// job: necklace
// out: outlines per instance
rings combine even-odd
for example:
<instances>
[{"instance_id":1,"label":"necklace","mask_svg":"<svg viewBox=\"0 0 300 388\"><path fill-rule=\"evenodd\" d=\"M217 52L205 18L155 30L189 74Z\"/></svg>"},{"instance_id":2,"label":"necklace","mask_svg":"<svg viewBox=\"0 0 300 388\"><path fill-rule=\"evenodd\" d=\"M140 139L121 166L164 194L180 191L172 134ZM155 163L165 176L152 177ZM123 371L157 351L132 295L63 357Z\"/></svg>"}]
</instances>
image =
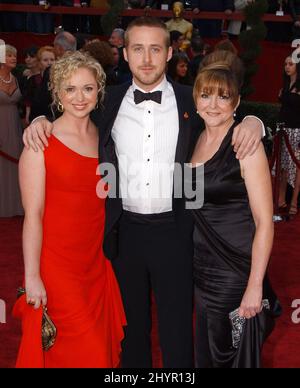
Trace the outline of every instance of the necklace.
<instances>
[{"instance_id":1,"label":"necklace","mask_svg":"<svg viewBox=\"0 0 300 388\"><path fill-rule=\"evenodd\" d=\"M5 80L4 78L0 76L0 81L4 83L5 84L10 84L12 81L12 75L10 72L10 75L9 80Z\"/></svg>"}]
</instances>

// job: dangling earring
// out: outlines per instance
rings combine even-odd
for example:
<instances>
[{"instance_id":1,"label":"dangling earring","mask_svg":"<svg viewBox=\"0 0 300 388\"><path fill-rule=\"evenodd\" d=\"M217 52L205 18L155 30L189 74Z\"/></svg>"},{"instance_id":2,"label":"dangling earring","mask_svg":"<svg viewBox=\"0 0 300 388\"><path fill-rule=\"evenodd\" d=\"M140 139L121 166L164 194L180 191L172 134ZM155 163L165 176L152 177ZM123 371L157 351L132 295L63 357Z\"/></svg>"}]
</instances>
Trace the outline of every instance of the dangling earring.
<instances>
[{"instance_id":1,"label":"dangling earring","mask_svg":"<svg viewBox=\"0 0 300 388\"><path fill-rule=\"evenodd\" d=\"M94 110L97 110L99 107L99 102L98 99L95 107Z\"/></svg>"},{"instance_id":2,"label":"dangling earring","mask_svg":"<svg viewBox=\"0 0 300 388\"><path fill-rule=\"evenodd\" d=\"M233 115L234 120L237 116L236 110Z\"/></svg>"},{"instance_id":3,"label":"dangling earring","mask_svg":"<svg viewBox=\"0 0 300 388\"><path fill-rule=\"evenodd\" d=\"M59 101L57 105L57 108L60 113L63 113L64 112L64 108L63 104Z\"/></svg>"}]
</instances>

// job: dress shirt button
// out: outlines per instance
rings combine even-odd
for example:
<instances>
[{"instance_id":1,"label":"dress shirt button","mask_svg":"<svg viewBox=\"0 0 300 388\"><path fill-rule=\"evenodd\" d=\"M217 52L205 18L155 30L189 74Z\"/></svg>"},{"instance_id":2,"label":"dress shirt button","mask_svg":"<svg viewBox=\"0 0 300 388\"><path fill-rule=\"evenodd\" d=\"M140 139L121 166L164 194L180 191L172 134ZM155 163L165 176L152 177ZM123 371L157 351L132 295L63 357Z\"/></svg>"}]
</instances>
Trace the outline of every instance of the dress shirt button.
<instances>
[{"instance_id":1,"label":"dress shirt button","mask_svg":"<svg viewBox=\"0 0 300 388\"><path fill-rule=\"evenodd\" d=\"M148 162L150 162L150 159L147 159Z\"/></svg>"},{"instance_id":2,"label":"dress shirt button","mask_svg":"<svg viewBox=\"0 0 300 388\"><path fill-rule=\"evenodd\" d=\"M150 186L150 183L147 183L146 186Z\"/></svg>"},{"instance_id":3,"label":"dress shirt button","mask_svg":"<svg viewBox=\"0 0 300 388\"><path fill-rule=\"evenodd\" d=\"M151 135L149 133L148 138L151 138Z\"/></svg>"}]
</instances>

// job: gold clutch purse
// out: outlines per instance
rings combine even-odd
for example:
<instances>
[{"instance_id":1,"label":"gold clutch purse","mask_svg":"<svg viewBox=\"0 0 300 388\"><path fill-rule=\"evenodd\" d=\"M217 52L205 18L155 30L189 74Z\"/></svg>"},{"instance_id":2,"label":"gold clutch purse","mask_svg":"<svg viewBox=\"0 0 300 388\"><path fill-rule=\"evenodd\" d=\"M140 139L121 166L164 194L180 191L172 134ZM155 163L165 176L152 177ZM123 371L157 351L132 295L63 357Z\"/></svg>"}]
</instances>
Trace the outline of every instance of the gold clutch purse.
<instances>
[{"instance_id":1,"label":"gold clutch purse","mask_svg":"<svg viewBox=\"0 0 300 388\"><path fill-rule=\"evenodd\" d=\"M56 338L57 334L57 330L53 322L49 316L47 312L47 308L43 306L42 327L42 344L43 350L47 352L48 351L52 348L55 343ZM26 290L23 288L19 288L17 291L17 298L19 298L24 295L26 294Z\"/></svg>"}]
</instances>

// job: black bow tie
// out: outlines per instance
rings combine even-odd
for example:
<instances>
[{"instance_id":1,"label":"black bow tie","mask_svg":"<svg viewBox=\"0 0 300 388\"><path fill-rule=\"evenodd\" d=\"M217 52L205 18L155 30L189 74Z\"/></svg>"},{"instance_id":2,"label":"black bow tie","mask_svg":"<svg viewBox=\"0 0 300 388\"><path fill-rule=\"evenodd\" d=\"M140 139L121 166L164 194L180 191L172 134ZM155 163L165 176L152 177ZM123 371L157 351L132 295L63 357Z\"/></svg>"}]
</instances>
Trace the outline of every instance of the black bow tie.
<instances>
[{"instance_id":1,"label":"black bow tie","mask_svg":"<svg viewBox=\"0 0 300 388\"><path fill-rule=\"evenodd\" d=\"M151 100L159 104L161 104L162 96L162 91L158 91L146 93L141 92L140 90L136 89L134 92L134 98L135 104L139 104L143 102L143 101L147 101Z\"/></svg>"}]
</instances>

